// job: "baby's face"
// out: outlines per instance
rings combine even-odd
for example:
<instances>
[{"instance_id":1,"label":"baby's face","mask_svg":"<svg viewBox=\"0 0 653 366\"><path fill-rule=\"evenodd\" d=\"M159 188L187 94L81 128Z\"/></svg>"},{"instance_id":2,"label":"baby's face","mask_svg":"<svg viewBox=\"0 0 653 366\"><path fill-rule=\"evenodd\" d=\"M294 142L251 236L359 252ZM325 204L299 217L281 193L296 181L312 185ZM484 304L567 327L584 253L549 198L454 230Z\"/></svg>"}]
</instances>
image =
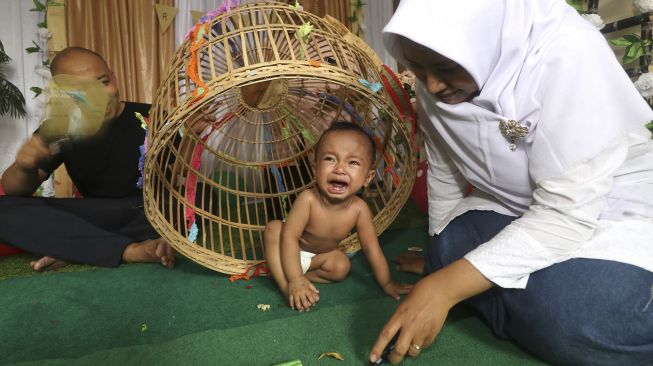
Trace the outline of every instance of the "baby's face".
<instances>
[{"instance_id":1,"label":"baby's face","mask_svg":"<svg viewBox=\"0 0 653 366\"><path fill-rule=\"evenodd\" d=\"M362 134L351 131L332 131L322 138L316 156L316 180L318 187L322 194L333 200L343 200L357 193L363 186L367 186L374 176L374 171L370 169L372 164L369 139Z\"/></svg>"}]
</instances>

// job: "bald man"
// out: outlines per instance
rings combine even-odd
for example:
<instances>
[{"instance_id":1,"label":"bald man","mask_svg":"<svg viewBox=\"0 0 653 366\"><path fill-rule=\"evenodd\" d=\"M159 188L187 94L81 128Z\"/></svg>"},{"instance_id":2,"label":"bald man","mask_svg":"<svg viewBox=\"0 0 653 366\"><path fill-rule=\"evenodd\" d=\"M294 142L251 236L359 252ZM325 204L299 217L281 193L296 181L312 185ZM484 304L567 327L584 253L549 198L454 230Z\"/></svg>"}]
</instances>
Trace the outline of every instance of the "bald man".
<instances>
[{"instance_id":1,"label":"bald man","mask_svg":"<svg viewBox=\"0 0 653 366\"><path fill-rule=\"evenodd\" d=\"M142 192L136 185L140 175L138 164L140 156L139 147L143 144L145 133L135 115L135 111L147 116L151 105L121 101L115 76L101 56L85 48L70 47L57 54L51 65L52 75L65 74L99 80L110 98L103 124L98 135L80 140L73 140L57 151L53 153L38 131L19 149L15 162L3 173L0 184L7 196L0 197L0 241L44 257L31 263L33 269L39 271L63 265L68 262L114 267L121 263L140 262L159 262L166 267L174 266L174 250L149 224L144 214ZM30 197L40 185L61 164L65 165L71 178L83 197L82 199L65 199Z\"/></svg>"}]
</instances>

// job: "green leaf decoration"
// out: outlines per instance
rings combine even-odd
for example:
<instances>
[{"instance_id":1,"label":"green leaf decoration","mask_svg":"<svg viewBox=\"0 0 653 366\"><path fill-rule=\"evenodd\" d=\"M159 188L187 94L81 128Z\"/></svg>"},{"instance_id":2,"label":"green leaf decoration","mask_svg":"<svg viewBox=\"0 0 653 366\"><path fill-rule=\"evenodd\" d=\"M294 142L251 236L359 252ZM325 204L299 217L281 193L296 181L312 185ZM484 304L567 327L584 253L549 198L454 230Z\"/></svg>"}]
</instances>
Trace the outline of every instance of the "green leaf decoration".
<instances>
[{"instance_id":1,"label":"green leaf decoration","mask_svg":"<svg viewBox=\"0 0 653 366\"><path fill-rule=\"evenodd\" d=\"M308 41L308 37L311 32L312 32L313 28L312 24L309 22L302 24L299 28L298 33L303 41L306 42Z\"/></svg>"},{"instance_id":2,"label":"green leaf decoration","mask_svg":"<svg viewBox=\"0 0 653 366\"><path fill-rule=\"evenodd\" d=\"M624 35L623 38L631 43L641 43L642 41L640 37L636 35L630 34L628 35Z\"/></svg>"},{"instance_id":3,"label":"green leaf decoration","mask_svg":"<svg viewBox=\"0 0 653 366\"><path fill-rule=\"evenodd\" d=\"M629 34L617 39L609 40L609 43L615 46L620 47L625 47L625 53L622 59L622 64L627 64L632 62L636 60L644 54L644 48L650 45L651 41L647 39L643 40L638 36L633 34Z\"/></svg>"},{"instance_id":4,"label":"green leaf decoration","mask_svg":"<svg viewBox=\"0 0 653 366\"><path fill-rule=\"evenodd\" d=\"M30 9L30 11L35 11L39 12L47 10L47 5L40 2L37 0L33 0L33 5L34 3L35 8Z\"/></svg>"},{"instance_id":5,"label":"green leaf decoration","mask_svg":"<svg viewBox=\"0 0 653 366\"><path fill-rule=\"evenodd\" d=\"M646 124L646 128L648 128L652 133L653 131L653 121L648 121L650 122Z\"/></svg>"},{"instance_id":6,"label":"green leaf decoration","mask_svg":"<svg viewBox=\"0 0 653 366\"><path fill-rule=\"evenodd\" d=\"M45 21L43 22L37 23L37 27L40 28L47 28L47 22Z\"/></svg>"},{"instance_id":7,"label":"green leaf decoration","mask_svg":"<svg viewBox=\"0 0 653 366\"><path fill-rule=\"evenodd\" d=\"M641 44L642 43L633 43L633 44L626 48L626 52L623 58L623 63L626 64L630 63L636 60L641 56L644 54L644 50Z\"/></svg>"},{"instance_id":8,"label":"green leaf decoration","mask_svg":"<svg viewBox=\"0 0 653 366\"><path fill-rule=\"evenodd\" d=\"M567 0L567 3L579 12L583 12L586 10L584 0Z\"/></svg>"},{"instance_id":9,"label":"green leaf decoration","mask_svg":"<svg viewBox=\"0 0 653 366\"><path fill-rule=\"evenodd\" d=\"M41 51L41 47L32 40L32 42L34 45L34 47L29 47L25 49L28 54L36 53Z\"/></svg>"},{"instance_id":10,"label":"green leaf decoration","mask_svg":"<svg viewBox=\"0 0 653 366\"><path fill-rule=\"evenodd\" d=\"M609 40L609 43L615 46L622 47L626 47L631 45L633 43L627 40L622 37L617 39Z\"/></svg>"},{"instance_id":11,"label":"green leaf decoration","mask_svg":"<svg viewBox=\"0 0 653 366\"><path fill-rule=\"evenodd\" d=\"M278 363L272 366L302 366L302 364L301 360L291 360L293 361L281 362L283 363Z\"/></svg>"},{"instance_id":12,"label":"green leaf decoration","mask_svg":"<svg viewBox=\"0 0 653 366\"><path fill-rule=\"evenodd\" d=\"M43 90L42 88L38 87L31 87L30 90L31 91L35 94L33 98L37 98L38 96L42 94Z\"/></svg>"}]
</instances>

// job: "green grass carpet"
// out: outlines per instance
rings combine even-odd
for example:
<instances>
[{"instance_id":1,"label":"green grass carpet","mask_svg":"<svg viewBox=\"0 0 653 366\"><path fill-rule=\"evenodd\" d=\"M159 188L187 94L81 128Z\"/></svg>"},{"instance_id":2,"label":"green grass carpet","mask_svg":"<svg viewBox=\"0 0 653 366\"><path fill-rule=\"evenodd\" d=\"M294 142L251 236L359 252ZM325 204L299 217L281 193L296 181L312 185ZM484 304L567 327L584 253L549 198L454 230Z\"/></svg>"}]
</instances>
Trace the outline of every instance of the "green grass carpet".
<instances>
[{"instance_id":1,"label":"green grass carpet","mask_svg":"<svg viewBox=\"0 0 653 366\"><path fill-rule=\"evenodd\" d=\"M376 284L363 254L359 253L352 260L352 273L343 283L318 286L321 292L321 301L315 309L307 313L298 313L290 310L270 279L260 278L232 283L227 278L182 258L174 269L168 270L157 264L124 265L114 269L101 269L88 266L73 267L72 271L37 275L18 264L28 265L29 256L16 257L9 260L16 268L7 265L7 259L0 259L0 306L0 364L74 365L267 365L298 359L305 365L365 365L370 348L380 330L399 303L383 294ZM424 350L419 358L406 361L405 365L544 365L513 344L494 337L487 326L472 312L462 307L453 309L442 332L433 346ZM389 258L411 246L422 245L426 239L423 220L407 220L410 224L387 231L380 238ZM346 361L318 358L322 352L340 352ZM418 278L408 274L395 274L396 279L414 283ZM271 309L265 312L257 309L257 304L271 304ZM3 276L11 267L13 276Z\"/></svg>"}]
</instances>

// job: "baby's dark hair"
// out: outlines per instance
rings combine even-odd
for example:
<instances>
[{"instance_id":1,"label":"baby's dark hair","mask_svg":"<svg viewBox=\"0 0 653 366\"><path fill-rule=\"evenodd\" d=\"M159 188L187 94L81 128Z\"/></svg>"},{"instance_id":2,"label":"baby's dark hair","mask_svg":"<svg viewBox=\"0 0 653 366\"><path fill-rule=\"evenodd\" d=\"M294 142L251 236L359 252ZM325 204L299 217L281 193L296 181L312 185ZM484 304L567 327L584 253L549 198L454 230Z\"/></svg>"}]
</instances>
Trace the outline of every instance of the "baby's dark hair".
<instances>
[{"instance_id":1,"label":"baby's dark hair","mask_svg":"<svg viewBox=\"0 0 653 366\"><path fill-rule=\"evenodd\" d=\"M320 137L315 147L315 153L317 159L317 153L320 145L326 135L332 132L353 132L358 133L364 135L367 139L369 143L370 157L370 163L373 167L375 161L376 153L376 145L371 135L366 132L361 126L355 123L347 121L338 121L331 124L330 127L325 130Z\"/></svg>"},{"instance_id":2,"label":"baby's dark hair","mask_svg":"<svg viewBox=\"0 0 653 366\"><path fill-rule=\"evenodd\" d=\"M50 63L50 69L52 74L57 74L58 72L59 63L63 60L75 54L87 54L96 56L99 59L109 68L107 63L101 55L96 52L86 48L76 46L72 46L64 49L57 53Z\"/></svg>"}]
</instances>

